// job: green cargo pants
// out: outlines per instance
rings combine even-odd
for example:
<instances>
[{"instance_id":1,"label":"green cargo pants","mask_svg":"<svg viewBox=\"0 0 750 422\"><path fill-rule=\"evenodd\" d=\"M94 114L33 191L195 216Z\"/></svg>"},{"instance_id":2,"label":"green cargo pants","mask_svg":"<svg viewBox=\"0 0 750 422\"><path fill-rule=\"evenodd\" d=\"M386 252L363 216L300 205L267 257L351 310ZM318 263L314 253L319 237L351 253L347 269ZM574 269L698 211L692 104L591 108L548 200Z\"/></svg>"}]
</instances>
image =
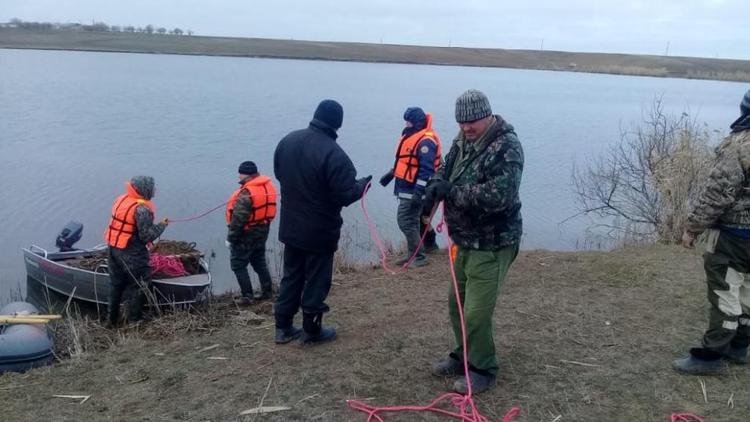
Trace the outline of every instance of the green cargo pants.
<instances>
[{"instance_id":1,"label":"green cargo pants","mask_svg":"<svg viewBox=\"0 0 750 422\"><path fill-rule=\"evenodd\" d=\"M747 347L750 342L750 280L746 279L743 273L750 273L750 240L735 236L724 231L710 230L708 238L707 251L704 255L704 267L707 279L708 299L711 305L709 327L702 340L703 347L719 354L724 354L730 346L735 347Z\"/></svg>"},{"instance_id":2,"label":"green cargo pants","mask_svg":"<svg viewBox=\"0 0 750 422\"><path fill-rule=\"evenodd\" d=\"M493 335L493 317L496 301L502 284L510 266L518 254L519 245L515 244L495 251L466 249L459 247L456 256L454 265L466 324L468 359L472 368L492 374L497 374L498 364ZM453 354L463 360L462 332L461 323L453 287L451 283L449 297L449 312L457 346Z\"/></svg>"}]
</instances>

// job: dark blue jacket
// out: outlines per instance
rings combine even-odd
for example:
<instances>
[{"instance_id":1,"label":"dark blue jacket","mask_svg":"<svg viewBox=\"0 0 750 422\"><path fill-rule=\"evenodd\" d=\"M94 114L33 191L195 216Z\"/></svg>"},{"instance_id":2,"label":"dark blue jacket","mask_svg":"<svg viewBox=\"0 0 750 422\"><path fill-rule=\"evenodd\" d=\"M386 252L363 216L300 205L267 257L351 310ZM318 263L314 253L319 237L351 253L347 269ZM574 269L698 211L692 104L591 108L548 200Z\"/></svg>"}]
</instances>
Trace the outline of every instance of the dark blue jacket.
<instances>
[{"instance_id":1,"label":"dark blue jacket","mask_svg":"<svg viewBox=\"0 0 750 422\"><path fill-rule=\"evenodd\" d=\"M427 181L435 174L434 162L437 152L437 147L435 143L428 138L423 138L417 145L417 157L419 165L415 181L411 183L403 179L395 177L394 196L410 199L414 194L423 195Z\"/></svg>"},{"instance_id":2,"label":"dark blue jacket","mask_svg":"<svg viewBox=\"0 0 750 422\"><path fill-rule=\"evenodd\" d=\"M342 207L350 205L361 197L355 182L356 170L351 160L336 142L337 133L322 121L312 120L308 128L291 132L279 142L274 155L274 171L276 179L280 182L280 217L279 240L287 245L312 252L331 252L336 250L343 221L340 214Z\"/></svg>"}]
</instances>

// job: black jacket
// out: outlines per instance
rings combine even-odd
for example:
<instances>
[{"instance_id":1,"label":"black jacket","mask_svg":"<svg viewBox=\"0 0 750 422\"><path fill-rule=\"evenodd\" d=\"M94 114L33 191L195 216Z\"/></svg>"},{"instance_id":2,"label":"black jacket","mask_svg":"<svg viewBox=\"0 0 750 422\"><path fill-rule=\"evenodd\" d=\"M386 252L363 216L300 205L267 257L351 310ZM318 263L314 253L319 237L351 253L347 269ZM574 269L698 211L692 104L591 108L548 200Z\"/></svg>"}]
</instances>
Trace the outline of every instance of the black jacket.
<instances>
[{"instance_id":1,"label":"black jacket","mask_svg":"<svg viewBox=\"0 0 750 422\"><path fill-rule=\"evenodd\" d=\"M308 128L291 132L280 141L274 153L274 173L281 186L281 198L279 240L286 245L313 252L331 252L336 250L341 228L343 221L340 214L342 207L350 205L362 196L355 179L356 169L347 155L336 142L336 132L321 121L312 120Z\"/></svg>"}]
</instances>

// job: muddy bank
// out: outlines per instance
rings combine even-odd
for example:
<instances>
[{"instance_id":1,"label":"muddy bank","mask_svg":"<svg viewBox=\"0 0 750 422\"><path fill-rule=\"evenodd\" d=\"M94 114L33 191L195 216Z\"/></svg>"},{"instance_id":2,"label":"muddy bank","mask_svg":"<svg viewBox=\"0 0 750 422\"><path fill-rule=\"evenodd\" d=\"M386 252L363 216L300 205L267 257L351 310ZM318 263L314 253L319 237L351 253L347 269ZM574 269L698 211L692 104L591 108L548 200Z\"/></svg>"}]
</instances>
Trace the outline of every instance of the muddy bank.
<instances>
[{"instance_id":1,"label":"muddy bank","mask_svg":"<svg viewBox=\"0 0 750 422\"><path fill-rule=\"evenodd\" d=\"M0 27L0 48L40 49L222 56L398 63L494 67L600 73L647 76L740 81L750 81L750 60L738 60L642 55L568 52L450 47L432 47L384 44L306 41L248 38L158 35L135 33L69 31L35 31Z\"/></svg>"},{"instance_id":2,"label":"muddy bank","mask_svg":"<svg viewBox=\"0 0 750 422\"><path fill-rule=\"evenodd\" d=\"M225 298L214 301L210 313L172 314L138 328L109 334L92 322L81 327L80 333L97 340L53 366L25 373L0 376L4 420L248 421L364 421L367 417L346 408L346 399L362 399L377 405L426 404L450 388L452 381L430 376L429 365L449 351L453 342L447 321L448 271L445 254L433 255L431 264L393 277L377 269L337 274L329 302L333 310L326 320L340 329L337 342L313 348L273 344L271 302L239 309ZM523 252L512 268L497 307L495 327L501 365L498 387L476 398L482 413L497 422L514 405L524 409L519 421L668 421L672 412L694 412L709 421L750 421L750 390L746 389L750 368L733 366L725 378L680 376L671 370L670 361L698 341L706 324L705 290L699 254L675 247L653 246L609 252L563 253L543 251ZM291 409L258 417L239 413L260 406L287 406ZM449 420L434 415L408 415L388 417L388 421ZM53 398L55 394L90 396L89 400ZM705 382L705 398L699 380Z\"/></svg>"}]
</instances>

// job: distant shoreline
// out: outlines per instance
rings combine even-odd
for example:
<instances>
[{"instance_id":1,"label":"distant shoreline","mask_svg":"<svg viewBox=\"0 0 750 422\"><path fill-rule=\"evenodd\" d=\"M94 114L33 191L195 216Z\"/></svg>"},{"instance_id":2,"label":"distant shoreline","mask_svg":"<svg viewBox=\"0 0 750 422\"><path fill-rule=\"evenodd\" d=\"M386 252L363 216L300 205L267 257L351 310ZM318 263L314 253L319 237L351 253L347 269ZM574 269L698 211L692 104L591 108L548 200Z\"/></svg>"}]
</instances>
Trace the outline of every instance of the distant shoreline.
<instances>
[{"instance_id":1,"label":"distant shoreline","mask_svg":"<svg viewBox=\"0 0 750 422\"><path fill-rule=\"evenodd\" d=\"M304 41L251 38L161 35L136 33L50 30L31 30L0 27L0 48L165 54L294 59L461 66L491 67L613 74L624 75L750 82L750 60L720 59L622 54L472 48L456 47L435 47L361 43Z\"/></svg>"}]
</instances>

